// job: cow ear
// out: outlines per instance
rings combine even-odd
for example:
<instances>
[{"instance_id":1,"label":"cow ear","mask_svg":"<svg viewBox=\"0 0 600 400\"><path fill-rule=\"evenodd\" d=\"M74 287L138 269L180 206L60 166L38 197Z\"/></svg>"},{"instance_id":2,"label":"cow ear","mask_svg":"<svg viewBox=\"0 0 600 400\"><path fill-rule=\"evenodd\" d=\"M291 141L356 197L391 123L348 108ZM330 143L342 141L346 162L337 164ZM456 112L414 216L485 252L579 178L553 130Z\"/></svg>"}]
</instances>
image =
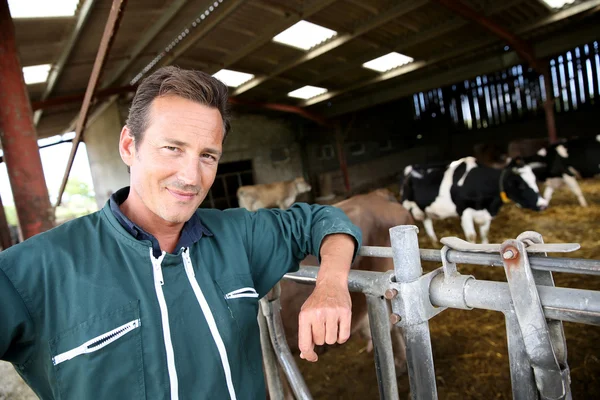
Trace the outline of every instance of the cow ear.
<instances>
[{"instance_id":1,"label":"cow ear","mask_svg":"<svg viewBox=\"0 0 600 400\"><path fill-rule=\"evenodd\" d=\"M512 170L513 173L515 174L519 174L519 171L517 167L513 167Z\"/></svg>"}]
</instances>

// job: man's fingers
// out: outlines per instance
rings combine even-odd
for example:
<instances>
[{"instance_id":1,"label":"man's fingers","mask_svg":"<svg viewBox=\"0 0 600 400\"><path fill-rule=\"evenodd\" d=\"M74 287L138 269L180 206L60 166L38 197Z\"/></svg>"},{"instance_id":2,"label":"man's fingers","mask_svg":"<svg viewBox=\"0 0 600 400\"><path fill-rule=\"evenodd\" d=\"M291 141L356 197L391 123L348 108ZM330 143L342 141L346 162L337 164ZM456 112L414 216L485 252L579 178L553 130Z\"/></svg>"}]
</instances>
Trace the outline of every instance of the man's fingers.
<instances>
[{"instance_id":1,"label":"man's fingers","mask_svg":"<svg viewBox=\"0 0 600 400\"><path fill-rule=\"evenodd\" d=\"M320 320L320 319L315 318L311 321L312 329L312 335L314 344L319 345L323 345L325 342L325 338L326 328L325 323Z\"/></svg>"},{"instance_id":2,"label":"man's fingers","mask_svg":"<svg viewBox=\"0 0 600 400\"><path fill-rule=\"evenodd\" d=\"M339 323L339 334L337 339L340 344L345 342L349 339L351 331L351 318L352 314L351 311L340 314Z\"/></svg>"},{"instance_id":3,"label":"man's fingers","mask_svg":"<svg viewBox=\"0 0 600 400\"><path fill-rule=\"evenodd\" d=\"M300 357L307 360L312 362L317 361L318 358L314 350L313 334L312 332L311 325L307 319L305 314L301 312L299 316L298 335L298 346L301 352Z\"/></svg>"},{"instance_id":4,"label":"man's fingers","mask_svg":"<svg viewBox=\"0 0 600 400\"><path fill-rule=\"evenodd\" d=\"M327 319L326 323L326 327L325 342L330 345L335 344L338 340L338 324L339 320L336 315L332 315Z\"/></svg>"}]
</instances>

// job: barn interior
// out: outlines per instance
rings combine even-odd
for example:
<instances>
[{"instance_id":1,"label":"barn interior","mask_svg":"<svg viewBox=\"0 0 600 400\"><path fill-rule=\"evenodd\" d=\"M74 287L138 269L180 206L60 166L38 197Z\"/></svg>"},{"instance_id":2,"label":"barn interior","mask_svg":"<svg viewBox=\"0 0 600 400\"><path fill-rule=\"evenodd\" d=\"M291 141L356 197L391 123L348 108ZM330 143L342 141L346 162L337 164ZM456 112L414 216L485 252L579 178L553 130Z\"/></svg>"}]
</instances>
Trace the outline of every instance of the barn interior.
<instances>
[{"instance_id":1,"label":"barn interior","mask_svg":"<svg viewBox=\"0 0 600 400\"><path fill-rule=\"evenodd\" d=\"M327 204L380 187L387 187L399 198L399 179L406 165L454 160L473 154L477 145L490 144L504 152L512 139L594 137L600 134L596 112L600 111L600 0L585 0L281 0L64 0L65 9L27 6L20 0L0 0L0 140L22 240L62 222L54 213L66 188L76 152L87 151L96 207L101 208L113 192L129 184L129 174L118 153L119 137L138 83L161 66L174 65L215 75L229 86L233 128L225 144L215 183L201 207L224 209L238 207L236 192L240 186L284 181L303 176L314 189L298 200ZM503 320L492 312L449 310L430 322L440 399L503 399L512 397ZM600 182L593 179L580 183L590 207L582 209L572 194L559 191L548 210L540 214L510 206L503 207L490 232L490 242L499 243L529 229L542 233L548 242L578 242L583 248L571 256L600 260ZM315 399L377 398L378 391L372 355L353 337L347 346L331 349L314 366L297 359ZM600 360L597 353L600 330L595 326L565 323L574 398L600 398ZM39 155L39 149L72 143L57 195L50 198ZM557 274L557 285L600 290L598 278ZM31 395L0 379L0 399L24 399ZM438 224L438 236L462 236L458 220L447 220ZM464 269L481 279L504 280L502 269ZM8 221L0 206L0 233L3 249L12 245ZM409 395L407 376L399 377L400 397ZM433 247L422 231L419 237L421 249ZM286 35L291 27L316 30Z\"/></svg>"}]
</instances>

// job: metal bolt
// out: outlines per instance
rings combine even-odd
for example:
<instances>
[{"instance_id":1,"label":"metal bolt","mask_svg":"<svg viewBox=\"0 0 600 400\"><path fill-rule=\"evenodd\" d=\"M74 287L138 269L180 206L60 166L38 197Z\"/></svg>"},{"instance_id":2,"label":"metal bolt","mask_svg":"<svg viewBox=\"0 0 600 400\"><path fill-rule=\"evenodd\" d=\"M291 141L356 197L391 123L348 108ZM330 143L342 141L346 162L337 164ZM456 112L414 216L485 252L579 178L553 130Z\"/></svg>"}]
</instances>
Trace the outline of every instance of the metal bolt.
<instances>
[{"instance_id":1,"label":"metal bolt","mask_svg":"<svg viewBox=\"0 0 600 400\"><path fill-rule=\"evenodd\" d=\"M401 321L401 319L402 319L400 315L393 313L390 316L390 322L393 326L394 325Z\"/></svg>"},{"instance_id":2,"label":"metal bolt","mask_svg":"<svg viewBox=\"0 0 600 400\"><path fill-rule=\"evenodd\" d=\"M385 292L384 296L387 300L391 300L397 296L398 292L396 289L387 289Z\"/></svg>"},{"instance_id":3,"label":"metal bolt","mask_svg":"<svg viewBox=\"0 0 600 400\"><path fill-rule=\"evenodd\" d=\"M506 260L515 258L515 254L511 249L507 250L503 253L502 257Z\"/></svg>"}]
</instances>

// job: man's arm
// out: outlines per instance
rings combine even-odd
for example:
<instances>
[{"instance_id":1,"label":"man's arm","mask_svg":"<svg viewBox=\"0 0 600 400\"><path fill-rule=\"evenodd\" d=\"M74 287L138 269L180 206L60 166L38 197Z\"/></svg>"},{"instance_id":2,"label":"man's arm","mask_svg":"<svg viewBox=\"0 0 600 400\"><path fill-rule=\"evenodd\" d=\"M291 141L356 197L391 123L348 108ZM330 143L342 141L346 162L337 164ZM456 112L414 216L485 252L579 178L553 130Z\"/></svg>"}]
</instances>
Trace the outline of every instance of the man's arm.
<instances>
[{"instance_id":1,"label":"man's arm","mask_svg":"<svg viewBox=\"0 0 600 400\"><path fill-rule=\"evenodd\" d=\"M312 362L317 361L318 357L314 350L315 345L342 343L346 342L350 336L351 320L351 301L347 281L350 268L357 244L352 236L345 234L330 234L323 239L320 251L321 262L315 289L302 307L299 317L299 348L301 352L300 357Z\"/></svg>"}]
</instances>

